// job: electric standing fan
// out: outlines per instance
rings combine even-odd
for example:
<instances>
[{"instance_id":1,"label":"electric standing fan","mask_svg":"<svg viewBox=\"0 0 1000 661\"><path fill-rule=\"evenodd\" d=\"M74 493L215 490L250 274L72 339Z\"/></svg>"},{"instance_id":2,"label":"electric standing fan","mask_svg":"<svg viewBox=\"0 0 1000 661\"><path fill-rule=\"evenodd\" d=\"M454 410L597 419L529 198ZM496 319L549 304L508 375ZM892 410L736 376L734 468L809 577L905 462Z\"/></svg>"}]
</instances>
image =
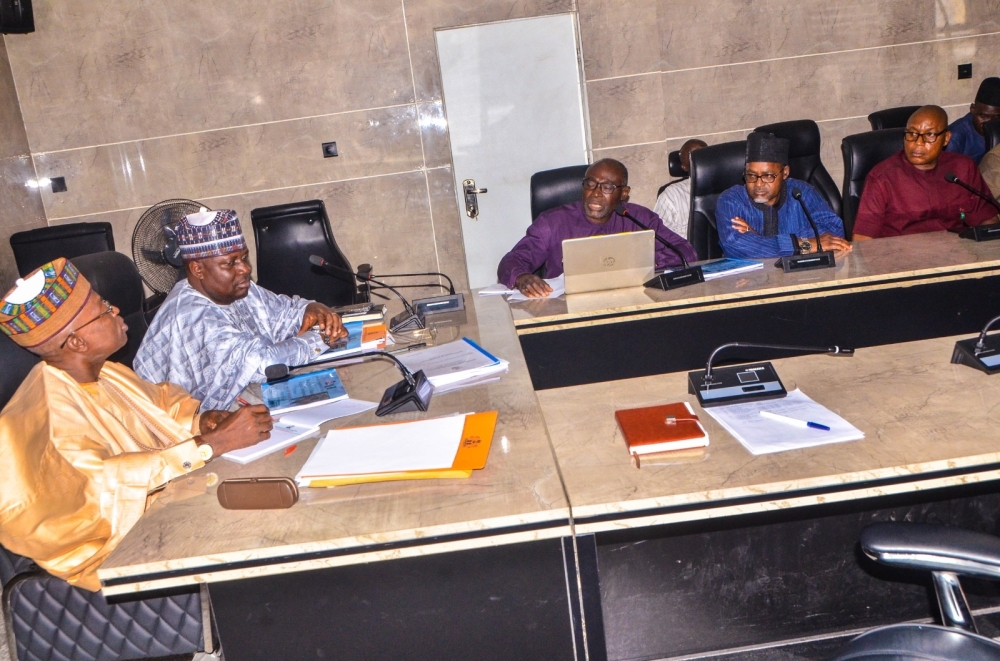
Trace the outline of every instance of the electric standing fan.
<instances>
[{"instance_id":1,"label":"electric standing fan","mask_svg":"<svg viewBox=\"0 0 1000 661\"><path fill-rule=\"evenodd\" d=\"M176 230L184 216L208 208L197 202L184 199L172 199L158 203L142 214L134 230L132 238L132 248L133 260L145 284L157 294L166 295L183 274L183 265L177 240Z\"/></svg>"}]
</instances>

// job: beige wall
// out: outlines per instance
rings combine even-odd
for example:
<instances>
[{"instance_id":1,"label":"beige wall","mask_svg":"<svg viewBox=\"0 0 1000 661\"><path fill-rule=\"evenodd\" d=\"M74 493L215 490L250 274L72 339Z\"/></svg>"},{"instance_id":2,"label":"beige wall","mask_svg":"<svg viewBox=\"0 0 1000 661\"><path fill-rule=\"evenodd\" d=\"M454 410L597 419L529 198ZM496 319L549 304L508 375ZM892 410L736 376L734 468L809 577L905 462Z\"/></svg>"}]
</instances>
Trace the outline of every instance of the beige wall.
<instances>
[{"instance_id":1,"label":"beige wall","mask_svg":"<svg viewBox=\"0 0 1000 661\"><path fill-rule=\"evenodd\" d=\"M239 211L249 231L250 208L318 197L325 200L337 239L353 262L372 260L377 270L442 269L464 284L465 267L432 29L577 10L575 0L218 0L210 2L187 0L50 0L35 7L37 33L5 36L25 129L15 155L0 153L5 169L20 166L5 182L29 176L23 135L39 176L66 176L69 192L41 195L48 223L107 220L114 224L117 244L127 253L134 223L148 206L168 197L186 197ZM840 138L867 129L866 115L874 109L912 103L940 103L958 117L973 97L980 78L1000 71L1000 3L996 0L680 0L578 1L594 155L621 158L632 171L633 200L651 206L658 186L667 180L666 154L692 135L714 143L740 138L757 124L808 117L821 122L825 164L839 183L841 176ZM0 210L0 229L7 232L31 197L12 183ZM6 121L19 110L0 62L1 117ZM974 62L974 80L956 81L956 64ZM323 160L319 143L337 140L341 156Z\"/></svg>"},{"instance_id":2,"label":"beige wall","mask_svg":"<svg viewBox=\"0 0 1000 661\"><path fill-rule=\"evenodd\" d=\"M6 50L0 41L0 291L1 296L18 276L9 242L10 235L23 230L46 226L46 220L38 191L26 188L25 182L35 177L33 166Z\"/></svg>"}]
</instances>

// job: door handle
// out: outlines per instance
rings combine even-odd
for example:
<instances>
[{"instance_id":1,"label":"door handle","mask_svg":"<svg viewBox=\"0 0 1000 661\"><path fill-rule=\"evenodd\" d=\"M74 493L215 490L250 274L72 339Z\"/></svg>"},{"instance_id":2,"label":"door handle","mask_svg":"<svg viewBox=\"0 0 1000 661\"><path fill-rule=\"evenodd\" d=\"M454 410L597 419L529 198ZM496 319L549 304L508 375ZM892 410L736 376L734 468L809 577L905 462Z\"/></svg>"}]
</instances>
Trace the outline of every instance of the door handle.
<instances>
[{"instance_id":1,"label":"door handle","mask_svg":"<svg viewBox=\"0 0 1000 661\"><path fill-rule=\"evenodd\" d=\"M476 219L479 214L478 199L477 195L487 193L487 188L477 189L475 179L467 179L463 181L463 189L467 216L472 219Z\"/></svg>"}]
</instances>

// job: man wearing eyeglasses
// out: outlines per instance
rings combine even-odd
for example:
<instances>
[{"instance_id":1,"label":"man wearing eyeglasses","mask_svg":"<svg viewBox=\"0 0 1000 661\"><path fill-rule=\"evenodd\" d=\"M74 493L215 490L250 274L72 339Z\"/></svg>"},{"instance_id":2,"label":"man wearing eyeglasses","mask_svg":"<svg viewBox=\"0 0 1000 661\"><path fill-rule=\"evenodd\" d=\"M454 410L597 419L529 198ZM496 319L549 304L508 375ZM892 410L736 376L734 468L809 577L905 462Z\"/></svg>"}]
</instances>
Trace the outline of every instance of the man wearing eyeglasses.
<instances>
[{"instance_id":1,"label":"man wearing eyeglasses","mask_svg":"<svg viewBox=\"0 0 1000 661\"><path fill-rule=\"evenodd\" d=\"M659 216L647 208L626 202L630 191L627 170L623 164L613 159L601 159L589 167L582 182L582 200L548 210L539 215L528 229L526 234L501 261L498 268L498 281L510 288L516 288L528 297L545 297L553 290L534 272L544 266L546 278L553 278L563 273L562 240L636 231L640 230L634 223L614 211L620 204L624 204L628 213L683 253L690 262L698 259L693 248L687 241L665 227ZM663 269L682 265L681 259L668 248L656 242L656 269Z\"/></svg>"},{"instance_id":2,"label":"man wearing eyeglasses","mask_svg":"<svg viewBox=\"0 0 1000 661\"><path fill-rule=\"evenodd\" d=\"M42 266L21 280L0 301L0 331L43 360L31 370L0 414L0 541L9 550L30 558L47 571L87 590L101 589L96 570L140 518L163 484L200 467L217 455L268 439L272 425L268 409L261 405L242 408L238 412L208 411L198 413L200 402L176 384L146 382L126 367L106 359L125 344L127 327L115 307L102 299L70 261L60 258Z\"/></svg>"},{"instance_id":3,"label":"man wearing eyeglasses","mask_svg":"<svg viewBox=\"0 0 1000 661\"><path fill-rule=\"evenodd\" d=\"M947 124L947 113L939 106L923 106L908 119L902 151L873 167L866 179L854 226L854 240L860 240L946 230L959 231L965 227L998 222L995 209L985 201L958 185L945 180L946 175L954 174L962 181L986 194L991 194L973 160L967 156L945 151L951 137Z\"/></svg>"},{"instance_id":4,"label":"man wearing eyeglasses","mask_svg":"<svg viewBox=\"0 0 1000 661\"><path fill-rule=\"evenodd\" d=\"M731 187L719 197L716 208L717 226L722 247L727 257L755 259L816 252L819 247L803 208L807 208L818 229L823 250L851 251L851 244L844 239L843 224L819 193L806 182L790 178L788 163L789 141L769 133L755 132L748 135L744 184ZM795 199L796 191L801 194L801 200Z\"/></svg>"},{"instance_id":5,"label":"man wearing eyeglasses","mask_svg":"<svg viewBox=\"0 0 1000 661\"><path fill-rule=\"evenodd\" d=\"M947 151L967 155L978 165L981 161L986 152L986 144L983 126L986 122L1000 118L1000 77L990 77L983 80L979 88L974 102L970 107L970 112L951 124L948 128L951 134L951 139L947 146Z\"/></svg>"}]
</instances>

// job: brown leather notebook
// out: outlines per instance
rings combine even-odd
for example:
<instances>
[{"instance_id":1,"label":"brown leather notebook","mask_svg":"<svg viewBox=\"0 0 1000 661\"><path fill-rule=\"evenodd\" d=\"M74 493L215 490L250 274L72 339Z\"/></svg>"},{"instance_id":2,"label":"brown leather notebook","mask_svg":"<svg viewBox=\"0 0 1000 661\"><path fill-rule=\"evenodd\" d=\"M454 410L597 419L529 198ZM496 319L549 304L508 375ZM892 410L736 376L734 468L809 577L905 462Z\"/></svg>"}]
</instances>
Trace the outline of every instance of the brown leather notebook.
<instances>
[{"instance_id":1,"label":"brown leather notebook","mask_svg":"<svg viewBox=\"0 0 1000 661\"><path fill-rule=\"evenodd\" d=\"M623 433L630 454L645 454L707 446L709 442L708 436L689 404L684 402L663 405L615 411L615 417Z\"/></svg>"}]
</instances>

